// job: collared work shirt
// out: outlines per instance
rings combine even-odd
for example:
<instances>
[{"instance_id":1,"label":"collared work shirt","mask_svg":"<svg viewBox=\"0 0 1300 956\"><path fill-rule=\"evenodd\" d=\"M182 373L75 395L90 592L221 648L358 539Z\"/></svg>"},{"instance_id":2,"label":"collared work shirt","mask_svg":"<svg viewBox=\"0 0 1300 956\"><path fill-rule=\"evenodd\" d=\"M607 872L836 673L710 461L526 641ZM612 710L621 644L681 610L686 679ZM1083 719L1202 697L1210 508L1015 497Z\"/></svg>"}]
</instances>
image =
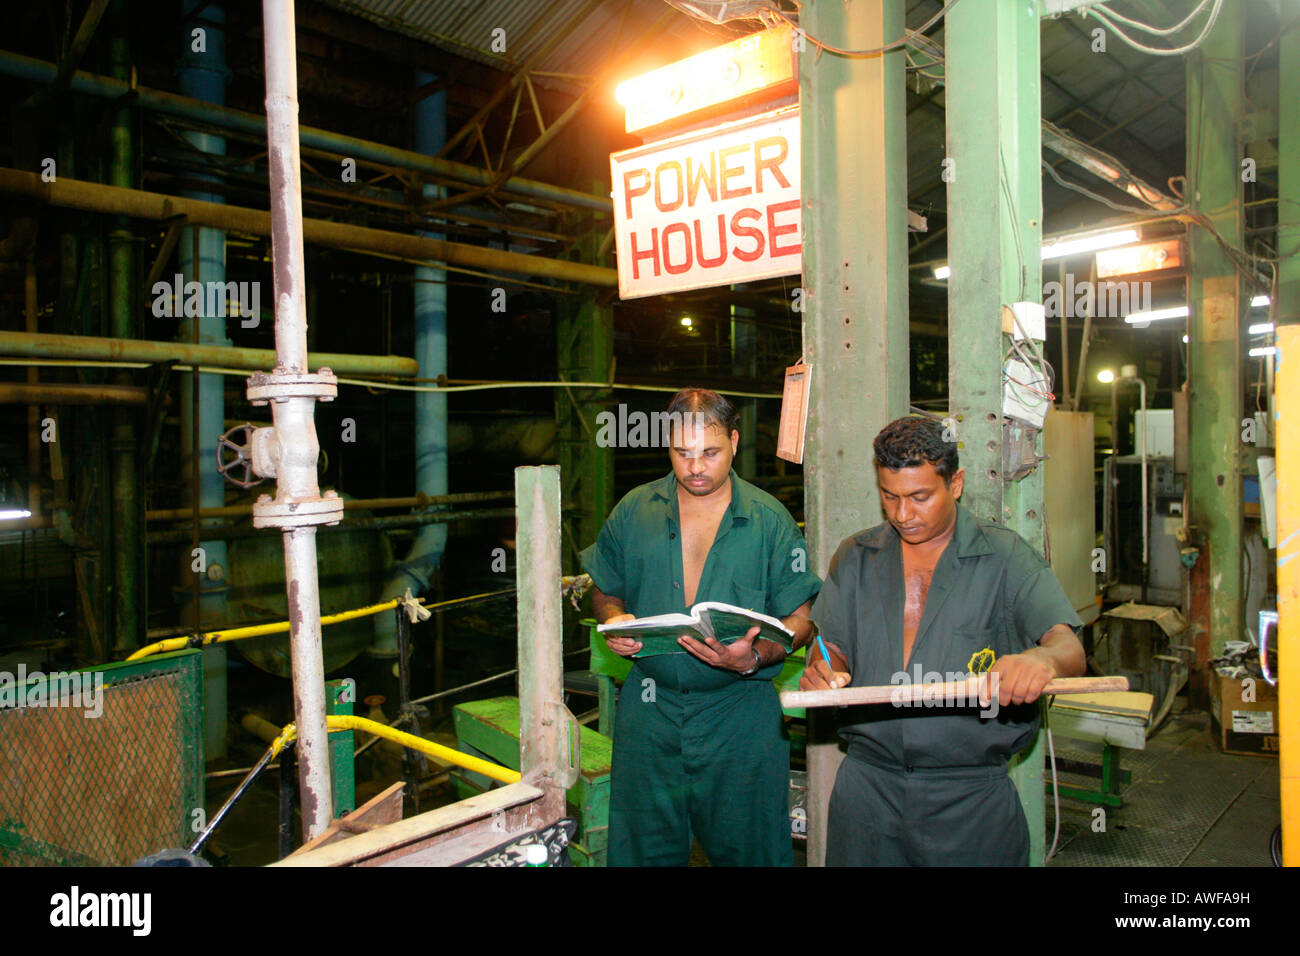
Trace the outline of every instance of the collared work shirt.
<instances>
[{"instance_id":1,"label":"collared work shirt","mask_svg":"<svg viewBox=\"0 0 1300 956\"><path fill-rule=\"evenodd\" d=\"M778 617L787 616L819 592L821 581L811 570L804 538L789 512L775 498L739 477L730 471L732 494L701 573L695 601L720 601ZM604 523L596 542L581 553L582 565L602 593L622 599L627 611L637 617L689 612L685 597L680 519L675 475L670 472L662 479L636 487L621 500ZM637 659L639 671L670 689L707 690L728 686L740 678L738 674L709 666L686 652ZM772 680L780 670L779 662L757 672L751 679Z\"/></svg>"},{"instance_id":2,"label":"collared work shirt","mask_svg":"<svg viewBox=\"0 0 1300 956\"><path fill-rule=\"evenodd\" d=\"M837 550L812 615L824 637L845 651L853 687L958 680L980 666L980 651L991 651L997 658L1031 649L1051 627L1061 623L1077 629L1083 625L1048 564L1014 531L974 517L959 504L956 530L935 568L906 672L903 655L904 584L901 539L888 521L845 540ZM850 745L850 752L881 766L904 769L981 766L1002 763L1028 743L1038 724L1038 704L1002 707L995 717L980 717L978 701L968 708L880 705L842 710L840 733Z\"/></svg>"}]
</instances>

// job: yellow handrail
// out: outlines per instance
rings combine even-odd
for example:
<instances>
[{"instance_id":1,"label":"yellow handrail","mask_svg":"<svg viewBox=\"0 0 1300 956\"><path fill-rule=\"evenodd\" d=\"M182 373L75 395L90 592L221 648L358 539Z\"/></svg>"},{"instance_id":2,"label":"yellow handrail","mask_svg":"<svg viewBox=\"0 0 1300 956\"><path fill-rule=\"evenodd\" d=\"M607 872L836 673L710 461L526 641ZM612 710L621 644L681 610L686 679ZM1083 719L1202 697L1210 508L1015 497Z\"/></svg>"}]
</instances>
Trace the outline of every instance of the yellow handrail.
<instances>
[{"instance_id":1,"label":"yellow handrail","mask_svg":"<svg viewBox=\"0 0 1300 956\"><path fill-rule=\"evenodd\" d=\"M353 730L362 731L394 741L405 747L418 751L507 784L519 783L522 778L519 772L438 744L423 738L366 718L344 715L328 715L325 720L330 731ZM285 726L271 746L272 756L277 756L289 742L296 738L296 725L292 723Z\"/></svg>"},{"instance_id":2,"label":"yellow handrail","mask_svg":"<svg viewBox=\"0 0 1300 956\"><path fill-rule=\"evenodd\" d=\"M191 635L166 639L140 648L128 656L128 661L170 651L278 633L284 633L290 630L289 621L283 621L207 632L197 637ZM338 623L383 612L397 607L402 599L396 598L386 602L324 616L320 620L322 625ZM499 592L486 592L481 594L458 598L432 604L420 603L423 607L431 609L486 597Z\"/></svg>"}]
</instances>

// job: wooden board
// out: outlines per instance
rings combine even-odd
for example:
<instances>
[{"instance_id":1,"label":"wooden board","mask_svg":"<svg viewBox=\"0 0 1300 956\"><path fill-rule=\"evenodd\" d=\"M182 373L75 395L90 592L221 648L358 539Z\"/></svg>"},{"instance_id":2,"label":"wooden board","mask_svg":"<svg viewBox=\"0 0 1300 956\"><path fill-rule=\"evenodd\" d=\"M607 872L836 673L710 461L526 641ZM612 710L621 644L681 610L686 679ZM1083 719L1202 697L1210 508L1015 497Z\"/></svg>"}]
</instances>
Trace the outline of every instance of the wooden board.
<instances>
[{"instance_id":1,"label":"wooden board","mask_svg":"<svg viewBox=\"0 0 1300 956\"><path fill-rule=\"evenodd\" d=\"M977 701L980 677L972 677L967 680L928 684L883 685L864 687L849 687L819 690L781 692L782 707L819 707L876 704L897 704L928 701L938 702ZM1073 694L1128 690L1128 679L1123 677L1095 677L1091 678L1067 678L1050 681L1044 689L1044 694Z\"/></svg>"},{"instance_id":2,"label":"wooden board","mask_svg":"<svg viewBox=\"0 0 1300 956\"><path fill-rule=\"evenodd\" d=\"M399 821L402 817L404 781L398 781L355 810L341 818L333 820L326 830L294 851L290 856L304 853L378 827Z\"/></svg>"},{"instance_id":3,"label":"wooden board","mask_svg":"<svg viewBox=\"0 0 1300 956\"><path fill-rule=\"evenodd\" d=\"M529 806L544 797L542 790L526 784L518 783L494 789L483 794L320 847L305 853L291 855L271 866L349 866L398 865L403 857L426 849L445 840L457 839L477 828L488 828L494 825L494 815Z\"/></svg>"}]
</instances>

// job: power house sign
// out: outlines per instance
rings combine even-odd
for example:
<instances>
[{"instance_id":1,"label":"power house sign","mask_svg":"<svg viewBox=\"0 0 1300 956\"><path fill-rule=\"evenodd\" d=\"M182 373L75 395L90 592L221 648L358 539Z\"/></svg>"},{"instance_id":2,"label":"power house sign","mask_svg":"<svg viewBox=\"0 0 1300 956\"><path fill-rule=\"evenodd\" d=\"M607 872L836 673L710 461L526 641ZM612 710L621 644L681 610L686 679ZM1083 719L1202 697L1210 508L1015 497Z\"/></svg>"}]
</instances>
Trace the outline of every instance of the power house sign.
<instances>
[{"instance_id":1,"label":"power house sign","mask_svg":"<svg viewBox=\"0 0 1300 956\"><path fill-rule=\"evenodd\" d=\"M620 297L626 299L801 273L802 266L799 129L797 106L612 154L610 159Z\"/></svg>"}]
</instances>

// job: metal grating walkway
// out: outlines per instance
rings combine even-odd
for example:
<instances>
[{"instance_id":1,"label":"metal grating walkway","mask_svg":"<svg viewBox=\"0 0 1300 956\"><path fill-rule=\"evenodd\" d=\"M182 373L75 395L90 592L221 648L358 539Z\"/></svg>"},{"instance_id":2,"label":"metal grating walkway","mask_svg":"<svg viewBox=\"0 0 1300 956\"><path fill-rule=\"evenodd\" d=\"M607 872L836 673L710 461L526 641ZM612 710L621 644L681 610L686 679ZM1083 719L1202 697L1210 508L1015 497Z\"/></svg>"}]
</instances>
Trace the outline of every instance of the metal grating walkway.
<instances>
[{"instance_id":1,"label":"metal grating walkway","mask_svg":"<svg viewBox=\"0 0 1300 956\"><path fill-rule=\"evenodd\" d=\"M1134 774L1132 781L1122 792L1124 807L1106 810L1106 832L1093 832L1092 806L1062 797L1060 847L1050 866L1269 866L1268 837L1280 818L1277 758L1224 755L1210 734L1207 713L1174 714L1143 751L1123 751L1123 766ZM1057 756L1096 761L1095 754L1059 746L1058 742ZM1062 775L1061 781L1094 786L1097 779ZM1051 841L1051 793L1047 793L1048 845Z\"/></svg>"}]
</instances>

